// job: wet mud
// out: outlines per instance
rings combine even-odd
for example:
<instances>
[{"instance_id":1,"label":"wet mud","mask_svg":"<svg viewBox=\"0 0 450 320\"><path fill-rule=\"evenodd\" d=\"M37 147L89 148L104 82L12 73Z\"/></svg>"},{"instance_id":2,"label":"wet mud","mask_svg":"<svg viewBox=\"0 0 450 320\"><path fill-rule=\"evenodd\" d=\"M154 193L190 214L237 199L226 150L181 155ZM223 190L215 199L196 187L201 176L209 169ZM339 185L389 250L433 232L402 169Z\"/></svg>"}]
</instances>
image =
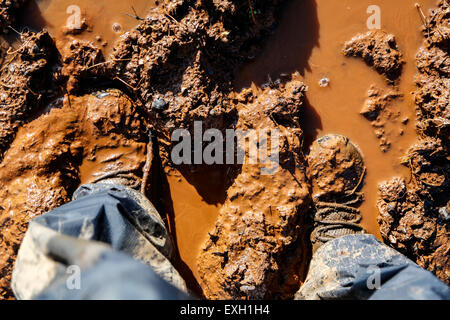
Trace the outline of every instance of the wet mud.
<instances>
[{"instance_id":1,"label":"wet mud","mask_svg":"<svg viewBox=\"0 0 450 320\"><path fill-rule=\"evenodd\" d=\"M324 0L198 2L189 0L149 2L131 1L108 7L103 0L92 6L81 0L82 28L67 30L67 15L54 6L57 1L0 2L0 26L9 32L0 51L0 160L0 296L13 299L9 283L14 260L29 219L69 201L74 190L80 185L113 174L117 176L124 172L143 188L162 216L177 247L174 264L196 295L212 299L288 299L293 297L305 278L311 253L308 241L312 189L306 154L311 143L319 135L330 133L345 134L361 148L367 168L365 183L361 185L364 198L361 208L365 228L448 282L448 169L448 56L449 8L443 0L420 34L421 18L409 1L380 1L396 13L408 4L408 25L418 33L405 34L397 24L381 25L387 30L365 33L366 1L346 1L344 6ZM194 121L203 121L203 129L278 129L280 133L280 168L272 175L261 175L261 165L174 165L170 158L173 131L182 127L193 133ZM360 15L361 20L339 30L345 23L329 16L341 11L343 20ZM149 181L141 177L149 151L153 156ZM153 148L149 149L149 131L153 137ZM413 62L423 36L425 42ZM18 12L13 2L26 8ZM436 4L429 0L425 8ZM396 177L381 185L377 183Z\"/></svg>"},{"instance_id":2,"label":"wet mud","mask_svg":"<svg viewBox=\"0 0 450 320\"><path fill-rule=\"evenodd\" d=\"M402 59L402 53L400 52L394 36L378 29L364 34L359 34L344 44L343 54L347 56L360 57L370 66L375 68L376 71L386 77L388 81L393 81L401 75L402 67L404 62Z\"/></svg>"},{"instance_id":3,"label":"wet mud","mask_svg":"<svg viewBox=\"0 0 450 320\"><path fill-rule=\"evenodd\" d=\"M227 198L219 213L216 224L199 257L200 284L206 297L210 299L250 299L289 298L297 291L305 274L307 263L308 249L303 238L307 233L304 222L305 214L310 206L309 185L305 173L305 161L301 155L302 131L299 127L299 115L306 87L300 80L293 80L277 89L267 88L256 93L251 89L245 90L235 98L238 102L239 116L238 129L280 129L280 169L272 175L262 175L259 164L244 164L227 192ZM289 256L289 262L284 261Z\"/></svg>"},{"instance_id":4,"label":"wet mud","mask_svg":"<svg viewBox=\"0 0 450 320\"><path fill-rule=\"evenodd\" d=\"M15 23L17 16L18 12L23 8L27 0L0 0L0 33L6 33L10 31L10 27Z\"/></svg>"},{"instance_id":5,"label":"wet mud","mask_svg":"<svg viewBox=\"0 0 450 320\"><path fill-rule=\"evenodd\" d=\"M396 178L380 185L378 205L380 212L379 220L382 236L388 244L404 253L421 266L436 274L439 278L448 284L450 283L449 255L450 251L449 224L450 194L449 180L450 168L449 148L450 92L449 72L450 64L448 60L450 45L450 7L447 1L440 1L438 9L433 11L428 17L423 30L424 42L417 55L417 67L419 72L416 78L417 89L415 95L417 120L418 142L411 147L403 159L403 164L409 168L410 174L408 179Z\"/></svg>"}]
</instances>

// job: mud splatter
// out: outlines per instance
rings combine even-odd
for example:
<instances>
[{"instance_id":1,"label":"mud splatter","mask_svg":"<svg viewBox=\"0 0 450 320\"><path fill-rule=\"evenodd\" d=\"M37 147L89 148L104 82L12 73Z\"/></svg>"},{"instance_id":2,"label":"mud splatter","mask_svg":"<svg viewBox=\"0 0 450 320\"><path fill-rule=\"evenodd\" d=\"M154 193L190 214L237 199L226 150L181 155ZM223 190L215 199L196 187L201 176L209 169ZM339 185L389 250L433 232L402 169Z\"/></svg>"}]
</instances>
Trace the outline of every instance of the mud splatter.
<instances>
[{"instance_id":1,"label":"mud splatter","mask_svg":"<svg viewBox=\"0 0 450 320\"><path fill-rule=\"evenodd\" d=\"M98 94L78 97L70 96L65 98L62 108L55 108L46 114L20 128L15 139L0 166L0 184L3 186L0 191L0 225L2 231L0 235L0 293L2 297L9 298L13 297L9 287L14 261L29 220L69 201L72 194L80 183L88 183L117 169L138 175L145 163L146 145L146 122L142 113L137 112L136 108L128 97L116 90L110 90Z\"/></svg>"}]
</instances>

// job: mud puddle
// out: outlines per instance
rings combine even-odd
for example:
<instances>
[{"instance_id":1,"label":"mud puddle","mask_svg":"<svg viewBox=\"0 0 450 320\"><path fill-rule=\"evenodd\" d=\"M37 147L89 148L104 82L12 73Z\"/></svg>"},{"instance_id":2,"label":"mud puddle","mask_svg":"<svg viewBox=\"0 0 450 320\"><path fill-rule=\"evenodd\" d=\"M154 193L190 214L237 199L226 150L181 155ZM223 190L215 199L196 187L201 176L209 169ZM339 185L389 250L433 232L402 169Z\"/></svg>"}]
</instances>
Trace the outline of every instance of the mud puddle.
<instances>
[{"instance_id":1,"label":"mud puddle","mask_svg":"<svg viewBox=\"0 0 450 320\"><path fill-rule=\"evenodd\" d=\"M143 19L152 8L156 7L155 0L138 0L116 1L100 0L96 1L86 0L30 0L25 9L22 18L22 24L34 30L39 30L46 28L55 39L56 45L60 51L69 42L75 39L81 40L90 41L102 48L105 55L110 53L116 40L123 34L138 25L140 21L132 16Z\"/></svg>"},{"instance_id":2,"label":"mud puddle","mask_svg":"<svg viewBox=\"0 0 450 320\"><path fill-rule=\"evenodd\" d=\"M190 169L185 170L169 169L165 170L165 175L167 183L163 201L166 212L160 212L167 217L167 223L170 232L177 246L180 260L177 267L184 276L190 283L191 288L195 290L196 286L195 282L199 282L200 278L198 272L197 263L201 248L208 238L208 234L214 227L220 209L225 201L226 187L224 184L225 179L223 169L202 167L204 168L195 172Z\"/></svg>"},{"instance_id":3,"label":"mud puddle","mask_svg":"<svg viewBox=\"0 0 450 320\"><path fill-rule=\"evenodd\" d=\"M275 81L284 74L290 74L295 71L300 72L309 88L307 93L308 105L304 113L302 127L305 132L305 151L316 137L331 133L345 134L360 147L365 158L367 173L363 190L366 200L361 208L363 215L363 225L370 232L380 237L379 229L376 219L378 212L376 207L378 183L399 175L409 178L409 170L400 164L406 150L416 141L414 113L414 77L416 73L415 56L423 40L420 30L422 22L413 1L407 0L392 1L386 0L373 1L357 0L335 1L326 0L308 1L293 0L286 7L281 17L279 26L275 33L267 42L260 56L240 70L234 86L238 89L249 86L253 82L260 86ZM381 135L360 112L368 96L369 89L372 85L384 92L392 89L378 73L359 59L346 57L341 53L344 43L359 33L365 33L368 29L366 22L371 14L367 14L367 7L376 4L381 8L381 29L394 35L405 62L397 91L402 95L387 106L395 114L385 125ZM425 11L431 8L437 3L433 0L419 1ZM323 79L328 79L328 86L322 87L319 83ZM383 148L383 142L390 144L387 149Z\"/></svg>"}]
</instances>

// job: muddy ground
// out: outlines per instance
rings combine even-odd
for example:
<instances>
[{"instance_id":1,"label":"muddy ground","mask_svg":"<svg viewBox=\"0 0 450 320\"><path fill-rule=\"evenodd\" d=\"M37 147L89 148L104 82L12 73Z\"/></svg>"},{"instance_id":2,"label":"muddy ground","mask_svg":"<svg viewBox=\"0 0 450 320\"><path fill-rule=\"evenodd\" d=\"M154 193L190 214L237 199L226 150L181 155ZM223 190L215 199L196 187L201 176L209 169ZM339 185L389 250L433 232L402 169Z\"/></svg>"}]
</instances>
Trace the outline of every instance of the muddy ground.
<instances>
[{"instance_id":1,"label":"muddy ground","mask_svg":"<svg viewBox=\"0 0 450 320\"><path fill-rule=\"evenodd\" d=\"M176 128L192 129L195 120L202 120L204 128L279 129L281 133L281 169L273 176L262 176L257 165L224 166L228 188L225 202L198 259L199 287L191 284L193 290L207 298L215 299L232 298L238 299L291 298L304 280L309 259L308 226L305 222L311 204L310 183L307 174L300 115L305 102L306 85L296 73L269 83L263 90L246 89L236 94L232 84L235 70L258 52L263 41L276 27L281 1L217 0L213 1L165 0L132 30L124 35L107 57L102 54L101 45L75 40L59 51L47 31L21 33L19 49L1 49L0 100L0 288L1 298L13 298L9 284L15 257L29 220L70 200L71 195L80 184L87 181L83 164L87 158L96 161L97 150L102 149L103 137L117 135L124 139L126 146L110 145L109 148L132 148L142 166L149 128L156 135L154 155L160 165L152 167L152 179L146 190L157 207L165 205L157 198L160 167L170 167L171 133ZM403 163L411 169L411 179L396 178L381 185L378 204L380 231L386 242L450 284L448 218L450 208L449 171L449 74L450 8L445 0L441 0L423 28L424 44L417 56L416 104L418 141L405 156ZM396 81L401 75L402 57L393 35L380 31L356 36L344 46L344 54L363 58L365 62L386 77L390 89L387 93L372 87L362 113L380 133L380 147L389 148L389 141L383 141L382 125L396 115L389 112L389 103L397 98ZM0 29L13 35L19 29L14 18L24 1L0 0ZM108 113L92 92L114 87L125 93L122 109ZM85 118L88 100L99 105L94 111L101 121L93 125ZM124 123L116 112L129 112L136 109L140 116L134 123Z\"/></svg>"},{"instance_id":2,"label":"muddy ground","mask_svg":"<svg viewBox=\"0 0 450 320\"><path fill-rule=\"evenodd\" d=\"M417 122L418 142L412 146L403 160L404 164L410 168L411 175L409 180L396 178L380 185L380 193L378 207L380 212L379 221L381 233L386 243L404 253L418 264L434 273L442 280L450 284L450 243L449 239L450 183L449 131L450 119L450 63L449 59L450 41L450 7L447 1L440 1L439 8L432 12L423 31L424 43L417 55L418 74L416 78L417 89L415 93Z\"/></svg>"}]
</instances>

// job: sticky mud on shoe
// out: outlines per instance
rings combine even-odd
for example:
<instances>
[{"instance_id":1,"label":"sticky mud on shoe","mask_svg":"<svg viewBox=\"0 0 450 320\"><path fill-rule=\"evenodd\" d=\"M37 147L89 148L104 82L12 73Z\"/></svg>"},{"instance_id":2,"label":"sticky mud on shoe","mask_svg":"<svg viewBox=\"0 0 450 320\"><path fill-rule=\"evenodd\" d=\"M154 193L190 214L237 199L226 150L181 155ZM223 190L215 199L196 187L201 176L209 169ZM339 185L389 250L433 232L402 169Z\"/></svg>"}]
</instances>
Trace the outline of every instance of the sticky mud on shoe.
<instances>
[{"instance_id":1,"label":"sticky mud on shoe","mask_svg":"<svg viewBox=\"0 0 450 320\"><path fill-rule=\"evenodd\" d=\"M133 103L127 96L118 90L112 89L93 93L93 94L86 96L87 109L83 127L84 133L89 138L89 147L85 148L85 156L80 168L81 182L86 183L109 182L122 184L135 188L140 187L143 169L146 159L146 122Z\"/></svg>"},{"instance_id":2,"label":"sticky mud on shoe","mask_svg":"<svg viewBox=\"0 0 450 320\"><path fill-rule=\"evenodd\" d=\"M358 148L350 142L348 138L341 135L331 134L318 139L312 144L310 154L308 155L309 167L307 171L311 180L315 210L313 216L314 228L311 234L311 240L314 252L322 245L328 241L346 235L362 233L363 229L359 224L361 220L361 213L357 207L363 199L362 194L356 192L361 185L365 172L365 168L362 155Z\"/></svg>"},{"instance_id":3,"label":"sticky mud on shoe","mask_svg":"<svg viewBox=\"0 0 450 320\"><path fill-rule=\"evenodd\" d=\"M308 176L311 181L314 197L327 198L341 197L354 191L360 186L366 170L361 152L355 145L350 142L348 138L341 135L331 134L318 139L312 145L307 159L309 165L307 171Z\"/></svg>"}]
</instances>

